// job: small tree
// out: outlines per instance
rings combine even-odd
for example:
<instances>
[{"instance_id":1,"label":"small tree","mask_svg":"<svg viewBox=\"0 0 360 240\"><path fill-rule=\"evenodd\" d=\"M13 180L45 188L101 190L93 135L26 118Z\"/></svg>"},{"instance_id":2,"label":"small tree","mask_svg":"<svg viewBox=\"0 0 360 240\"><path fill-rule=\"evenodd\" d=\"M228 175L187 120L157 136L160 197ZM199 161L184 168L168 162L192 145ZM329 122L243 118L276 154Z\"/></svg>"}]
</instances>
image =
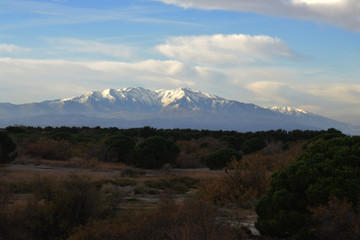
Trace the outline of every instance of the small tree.
<instances>
[{"instance_id":1,"label":"small tree","mask_svg":"<svg viewBox=\"0 0 360 240\"><path fill-rule=\"evenodd\" d=\"M266 145L265 141L259 138L252 138L250 139L245 141L242 145L241 149L244 154L249 154L258 151L262 150Z\"/></svg>"},{"instance_id":2,"label":"small tree","mask_svg":"<svg viewBox=\"0 0 360 240\"><path fill-rule=\"evenodd\" d=\"M121 135L118 135L111 137L105 142L106 148L104 157L104 161L115 162L123 162L127 164L132 164L133 162L133 155L136 144L134 140L126 136Z\"/></svg>"},{"instance_id":3,"label":"small tree","mask_svg":"<svg viewBox=\"0 0 360 240\"><path fill-rule=\"evenodd\" d=\"M332 195L341 200L346 198L356 207L360 193L360 137L342 137L326 140L322 139L318 139L308 145L308 149L291 164L285 169L274 174L271 181L271 187L265 196L258 203L256 207L258 218L256 225L257 229L263 234L272 236L283 237L291 236L309 238L309 229L313 227L312 215L308 208L315 208L322 205L326 207Z\"/></svg>"},{"instance_id":4,"label":"small tree","mask_svg":"<svg viewBox=\"0 0 360 240\"><path fill-rule=\"evenodd\" d=\"M180 148L172 141L162 137L154 136L156 137L151 137L146 139L138 145L135 149L135 154L134 162L137 167L150 169L161 168L165 163L174 164L180 152Z\"/></svg>"},{"instance_id":5,"label":"small tree","mask_svg":"<svg viewBox=\"0 0 360 240\"><path fill-rule=\"evenodd\" d=\"M226 149L221 149L211 153L206 156L203 160L208 168L212 170L220 170L227 166L231 161L232 160L240 160L242 156L241 156L239 152L234 149L230 148L224 148Z\"/></svg>"},{"instance_id":6,"label":"small tree","mask_svg":"<svg viewBox=\"0 0 360 240\"><path fill-rule=\"evenodd\" d=\"M14 153L16 146L15 144L9 136L4 132L0 132L0 163L6 163L10 162L16 157L16 153Z\"/></svg>"}]
</instances>

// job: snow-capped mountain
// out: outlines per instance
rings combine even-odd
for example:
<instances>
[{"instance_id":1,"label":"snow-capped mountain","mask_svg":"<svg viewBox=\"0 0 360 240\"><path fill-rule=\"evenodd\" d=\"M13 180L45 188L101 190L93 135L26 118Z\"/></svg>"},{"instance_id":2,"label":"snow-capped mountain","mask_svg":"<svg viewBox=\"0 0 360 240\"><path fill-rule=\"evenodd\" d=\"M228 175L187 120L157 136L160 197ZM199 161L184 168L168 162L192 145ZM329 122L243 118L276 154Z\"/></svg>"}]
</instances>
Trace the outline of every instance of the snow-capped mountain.
<instances>
[{"instance_id":1,"label":"snow-capped mountain","mask_svg":"<svg viewBox=\"0 0 360 240\"><path fill-rule=\"evenodd\" d=\"M173 90L162 89L154 91L138 87L140 88L107 89L103 91L94 91L82 95L64 99L18 105L6 103L0 104L0 126L19 124L41 126L57 126L61 125L74 126L114 126L122 128L137 127L147 125L159 128L181 128L214 129L245 131L251 131L275 129L291 130L296 129L320 129L335 128L350 134L357 134L350 125L333 120L298 109L274 107L270 109L251 104L230 100L206 93L185 88L180 88Z\"/></svg>"}]
</instances>

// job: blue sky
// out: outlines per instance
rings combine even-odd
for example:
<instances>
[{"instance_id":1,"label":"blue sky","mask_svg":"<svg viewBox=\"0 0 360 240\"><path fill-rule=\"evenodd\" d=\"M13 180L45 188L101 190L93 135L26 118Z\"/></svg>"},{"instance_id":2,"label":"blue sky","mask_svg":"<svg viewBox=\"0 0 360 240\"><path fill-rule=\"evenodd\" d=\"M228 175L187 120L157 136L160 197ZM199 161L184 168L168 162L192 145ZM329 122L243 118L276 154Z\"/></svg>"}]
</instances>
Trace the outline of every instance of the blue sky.
<instances>
[{"instance_id":1,"label":"blue sky","mask_svg":"<svg viewBox=\"0 0 360 240\"><path fill-rule=\"evenodd\" d=\"M70 97L94 90L115 89L140 86L151 89L186 87L204 91L230 99L257 104L264 107L277 106L291 106L360 126L360 2L356 0L130 0L21 0L0 0L0 102L23 103Z\"/></svg>"}]
</instances>

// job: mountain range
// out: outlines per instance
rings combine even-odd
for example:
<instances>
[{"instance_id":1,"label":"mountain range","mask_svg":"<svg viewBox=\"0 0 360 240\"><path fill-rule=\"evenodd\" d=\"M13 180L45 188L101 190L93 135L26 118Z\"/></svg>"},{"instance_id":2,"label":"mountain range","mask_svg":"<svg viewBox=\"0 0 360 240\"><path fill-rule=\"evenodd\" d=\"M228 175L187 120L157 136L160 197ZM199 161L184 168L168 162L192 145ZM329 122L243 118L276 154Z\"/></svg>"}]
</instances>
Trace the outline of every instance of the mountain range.
<instances>
[{"instance_id":1,"label":"mountain range","mask_svg":"<svg viewBox=\"0 0 360 240\"><path fill-rule=\"evenodd\" d=\"M138 87L137 88L109 89L102 91L93 91L82 95L63 99L17 105L9 103L0 103L0 128L12 125L43 126L94 126L127 128L149 126L160 128L185 128L219 130L254 131L277 129L292 130L296 129L307 130L317 130L335 128L347 134L360 135L360 129L345 123L337 121L299 109L284 107L263 108L254 104L244 103L223 98L203 92L185 88L180 88L173 90L167 90L163 89L154 91Z\"/></svg>"}]
</instances>

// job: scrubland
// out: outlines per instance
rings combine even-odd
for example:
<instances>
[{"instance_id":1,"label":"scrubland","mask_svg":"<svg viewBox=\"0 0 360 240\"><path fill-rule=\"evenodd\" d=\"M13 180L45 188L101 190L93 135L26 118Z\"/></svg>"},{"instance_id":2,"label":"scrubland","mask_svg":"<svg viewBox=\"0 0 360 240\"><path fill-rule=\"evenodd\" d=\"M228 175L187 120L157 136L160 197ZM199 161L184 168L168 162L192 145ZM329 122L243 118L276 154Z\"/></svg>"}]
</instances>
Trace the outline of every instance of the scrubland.
<instances>
[{"instance_id":1,"label":"scrubland","mask_svg":"<svg viewBox=\"0 0 360 240\"><path fill-rule=\"evenodd\" d=\"M0 239L69 239L74 240L97 239L190 239L272 239L261 235L253 228L256 218L255 207L257 202L264 197L271 186L271 176L275 173L284 170L290 165L304 152L310 141L318 141L323 138L329 138L342 134L335 130L321 131L297 131L287 132L282 130L251 133L240 133L232 131L185 130L175 129L171 130L155 129L148 127L124 130L115 128L38 128L18 126L4 129L16 145L16 156L12 162L0 165ZM314 214L314 219L330 218L331 212L334 208L342 209L352 216L352 224L356 224L359 219L351 209L349 202L333 198L330 205L310 209ZM239 152L240 159L221 159L218 170L210 170L207 166L206 157L219 150L229 148ZM162 155L166 155L163 163L159 159L157 147L158 140L150 140L156 136L172 142L164 142L161 147L167 144L168 148L161 148ZM326 239L328 226L320 225L324 229L314 234L320 239ZM136 159L153 159L155 153L157 165L144 164ZM149 139L150 150L141 146ZM297 237L284 235L288 239ZM333 222L337 227L339 222Z\"/></svg>"}]
</instances>

